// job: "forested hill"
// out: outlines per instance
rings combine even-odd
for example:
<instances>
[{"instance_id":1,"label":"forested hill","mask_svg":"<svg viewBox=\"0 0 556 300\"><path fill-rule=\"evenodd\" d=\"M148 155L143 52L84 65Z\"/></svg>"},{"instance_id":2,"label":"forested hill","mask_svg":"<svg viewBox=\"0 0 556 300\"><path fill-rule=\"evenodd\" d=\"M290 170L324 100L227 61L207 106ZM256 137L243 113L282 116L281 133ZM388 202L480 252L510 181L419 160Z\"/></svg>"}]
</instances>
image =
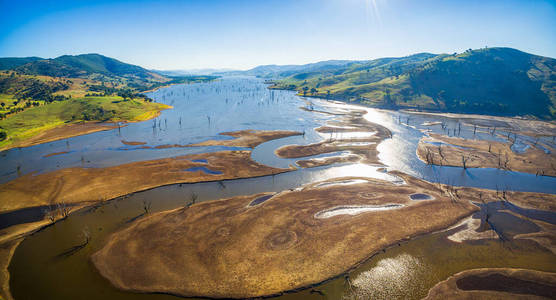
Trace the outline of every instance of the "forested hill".
<instances>
[{"instance_id":1,"label":"forested hill","mask_svg":"<svg viewBox=\"0 0 556 300\"><path fill-rule=\"evenodd\" d=\"M301 94L361 103L372 106L388 108L413 108L423 110L464 113L476 113L496 115L526 115L546 119L556 119L556 59L533 55L510 48L485 48L474 50L468 50L460 54L444 54L438 55L423 53L401 58L386 58L333 65L320 65L321 69L303 68L285 76L277 76L273 88L297 90Z\"/></svg>"},{"instance_id":2,"label":"forested hill","mask_svg":"<svg viewBox=\"0 0 556 300\"><path fill-rule=\"evenodd\" d=\"M56 58L48 59L37 57L14 57L0 58L0 95L11 95L16 98L50 101L55 98L53 94L57 92L57 96L81 96L94 93L111 94L126 91L140 92L169 84L184 83L212 80L216 76L168 76L111 58L98 54L82 54L80 55L64 55Z\"/></svg>"},{"instance_id":3,"label":"forested hill","mask_svg":"<svg viewBox=\"0 0 556 300\"><path fill-rule=\"evenodd\" d=\"M93 74L101 74L106 76L133 77L148 80L155 80L159 78L159 75L141 67L121 62L115 59L98 54L82 54L80 55L66 55L51 59L43 59L35 57L21 58L0 58L0 69L12 69L22 74L31 75L40 75L58 77L76 77L87 76Z\"/></svg>"},{"instance_id":4,"label":"forested hill","mask_svg":"<svg viewBox=\"0 0 556 300\"><path fill-rule=\"evenodd\" d=\"M5 58L0 58L0 70L7 70L15 68L25 64L39 60L43 60L43 58L37 57L3 57Z\"/></svg>"}]
</instances>

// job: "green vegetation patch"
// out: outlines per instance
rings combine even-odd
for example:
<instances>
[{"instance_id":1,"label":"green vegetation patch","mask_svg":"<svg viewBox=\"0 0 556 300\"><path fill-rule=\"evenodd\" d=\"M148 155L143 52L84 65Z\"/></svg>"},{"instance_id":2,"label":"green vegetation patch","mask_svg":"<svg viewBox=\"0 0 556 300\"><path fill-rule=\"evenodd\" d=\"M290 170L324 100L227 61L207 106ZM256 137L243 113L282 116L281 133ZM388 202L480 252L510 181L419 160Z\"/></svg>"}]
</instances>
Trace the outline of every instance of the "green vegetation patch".
<instances>
[{"instance_id":1,"label":"green vegetation patch","mask_svg":"<svg viewBox=\"0 0 556 300\"><path fill-rule=\"evenodd\" d=\"M106 121L110 122L121 121L139 121L147 119L154 116L161 110L168 108L166 105L137 99L131 100L125 100L121 97L117 96L112 96L108 97L89 97L56 102L46 105L30 108L0 121L0 130L6 133L7 137L0 141L0 147L4 147L15 142L21 141L25 139L33 136L41 132L61 125L81 122L86 121Z\"/></svg>"}]
</instances>

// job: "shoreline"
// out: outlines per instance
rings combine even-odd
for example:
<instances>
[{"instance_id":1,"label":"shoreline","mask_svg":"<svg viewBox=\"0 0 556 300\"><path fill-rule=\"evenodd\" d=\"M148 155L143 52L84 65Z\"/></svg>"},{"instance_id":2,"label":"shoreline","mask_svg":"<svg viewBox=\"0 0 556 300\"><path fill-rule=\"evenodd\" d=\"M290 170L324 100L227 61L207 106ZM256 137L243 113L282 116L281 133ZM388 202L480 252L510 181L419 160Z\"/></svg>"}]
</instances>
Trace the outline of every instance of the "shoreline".
<instances>
[{"instance_id":1,"label":"shoreline","mask_svg":"<svg viewBox=\"0 0 556 300\"><path fill-rule=\"evenodd\" d=\"M118 128L116 125L109 125L113 123L88 122L86 123L74 123L61 125L41 131L35 135L23 140L0 148L0 152L16 148L24 148L42 144L60 140L88 134L102 131L106 131Z\"/></svg>"},{"instance_id":2,"label":"shoreline","mask_svg":"<svg viewBox=\"0 0 556 300\"><path fill-rule=\"evenodd\" d=\"M435 110L420 110L416 108L399 106L395 108L390 107L366 105L358 102L348 102L350 101L336 98L331 98L321 97L318 95L310 95L302 96L304 95L296 92L296 96L304 98L311 98L333 102L340 102L344 104L376 109L413 114L418 114L438 116L450 118L494 119L507 119L515 121L537 122L551 124L552 128L556 131L556 120L545 120L537 118L532 118L528 116L504 115L495 115L471 113L463 113ZM293 91L295 92L296 90L287 89L270 86L273 83L267 83L267 88L272 90Z\"/></svg>"},{"instance_id":3,"label":"shoreline","mask_svg":"<svg viewBox=\"0 0 556 300\"><path fill-rule=\"evenodd\" d=\"M16 148L24 148L51 142L89 134L97 132L111 130L127 126L126 124L140 122L150 120L159 116L163 110L172 109L172 106L160 104L166 106L156 111L150 111L138 116L136 120L129 120L110 122L100 122L92 121L86 122L80 121L73 123L67 123L43 130L39 130L37 134L17 142L0 147L0 152L1 152ZM122 125L114 125L118 123L122 123Z\"/></svg>"},{"instance_id":4,"label":"shoreline","mask_svg":"<svg viewBox=\"0 0 556 300\"><path fill-rule=\"evenodd\" d=\"M284 290L276 293L263 296L261 297L268 297L279 296L281 295L304 290L314 287L326 282L339 278L344 275L352 271L368 261L374 257L382 251L382 250L389 249L396 246L396 244L414 239L431 234L440 230L441 231L454 225L449 225L448 227L444 227L436 231L426 232L420 233L414 236L410 236L402 238L390 244L383 249L372 253L366 258L359 262L355 264L348 269L343 272L319 282L304 286L295 288L290 290ZM233 143L231 144L239 143L233 146L241 147L238 145L246 146L252 148L249 144L253 141L248 139L244 140L243 137L243 133L237 133L238 137L231 134L223 132L222 135L229 135L234 137L237 139L229 140L218 140L201 142L200 144L207 143L207 145L218 145L218 143ZM3 241L0 236L0 247L16 242L18 238L20 240L14 245L12 245L13 249L11 249L12 256L20 241L24 239L25 235L34 233L34 232L42 230L43 227L50 226L56 222L40 226L36 231L27 232L22 236L18 236L14 239L4 239ZM464 187L458 187L464 193L461 193L465 195L473 193L479 189L468 188ZM5 284L2 279L1 274L0 275L0 296L4 296L2 288ZM329 128L327 128L323 124L321 133L330 133L334 131ZM225 180L233 180L243 178L251 178L265 176L271 176L267 174L265 175L255 176L234 178L228 179L222 179ZM76 209L72 209L71 213L78 211L84 207L94 205L99 202L96 202L88 204ZM410 176L403 173L394 171L388 173L393 174L400 174L399 177L406 176ZM161 185L148 188L146 190L157 188L161 186L177 184L175 183L169 183L167 184ZM468 217L469 215L464 216L457 220L452 224L456 224L462 220ZM4 253L0 252L0 267L2 267L3 254ZM432 182L424 181L426 183L433 186L435 189L437 184ZM324 160L330 160L333 162L339 158L335 157L331 157ZM240 197L260 196L262 194L255 194L257 195L237 196ZM309 164L312 163L319 163L317 162L309 160L304 161ZM199 182L211 182L218 181L218 179L213 180L201 181ZM383 140L387 137L381 136L381 140L375 144L377 145ZM215 201L220 201L231 200L228 198L224 199L213 200ZM173 147L185 147L180 145L167 145ZM192 206L193 207L204 204L204 202L198 203ZM159 213L166 213L174 210L166 210ZM112 201L118 197L115 197L104 201ZM7 258L7 264L9 265L10 260L11 256ZM111 233L111 235L121 232L119 230ZM284 173L293 170L291 169L285 169ZM256 206L261 206L269 203L261 203ZM151 218L157 214L153 214L146 217ZM206 166L213 170L213 167L207 164ZM352 149L347 151L353 152L353 150L357 150L357 148ZM167 293L169 294L180 296L180 294ZM360 105L363 107L370 107L359 104L353 104L356 105ZM133 142L127 142L131 144L136 143L141 143L139 142ZM287 145L286 147L297 146L295 145ZM43 220L35 223L44 222L48 220ZM353 157L360 157L356 153ZM6 292L8 293L7 299L9 299L9 290ZM348 105L352 103L342 102ZM491 190L489 190L491 194L495 193ZM134 222L129 226L133 226L132 225L138 222ZM103 130L110 130L115 128L105 129ZM314 144L304 146L314 146ZM253 298L258 298L261 296L257 296ZM246 137L249 138L248 134L246 134ZM157 89L165 87L165 86L157 88ZM58 193L63 194L59 190ZM93 131L89 133L96 132L97 131ZM335 140L338 142L342 140ZM147 161L152 163L154 161ZM181 209L180 207L175 210ZM123 144L127 144L122 141ZM1 152L4 149L0 149ZM203 166L200 163L199 166ZM143 290L138 292L144 292ZM331 100L326 99L330 102ZM388 128L386 131L389 132ZM210 154L208 153L202 153L205 154ZM87 132L83 134L88 134ZM327 141L325 139L323 142ZM197 146L202 146L201 144ZM298 158L303 158L302 156ZM56 181L56 186L58 183ZM229 298L228 296L224 298ZM332 143L332 140L329 142ZM419 159L421 159L419 156L418 154ZM437 185L440 187L440 184ZM449 197L444 195L442 196ZM238 197L234 197L233 199ZM278 193L281 194L282 192ZM466 200L463 201L467 202ZM189 212L189 210L186 211Z\"/></svg>"}]
</instances>

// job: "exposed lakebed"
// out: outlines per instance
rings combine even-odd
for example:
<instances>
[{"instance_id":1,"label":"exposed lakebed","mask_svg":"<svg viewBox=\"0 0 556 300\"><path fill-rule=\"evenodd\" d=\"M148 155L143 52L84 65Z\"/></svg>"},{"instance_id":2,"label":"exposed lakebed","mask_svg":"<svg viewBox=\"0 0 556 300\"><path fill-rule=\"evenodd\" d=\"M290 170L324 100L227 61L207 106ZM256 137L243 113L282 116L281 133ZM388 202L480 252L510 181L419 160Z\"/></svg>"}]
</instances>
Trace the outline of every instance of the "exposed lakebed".
<instances>
[{"instance_id":1,"label":"exposed lakebed","mask_svg":"<svg viewBox=\"0 0 556 300\"><path fill-rule=\"evenodd\" d=\"M19 163L19 175L35 171L42 173L68 167L105 167L123 163L222 150L222 146L154 148L161 145L184 145L231 138L219 134L226 131L251 129L300 131L305 134L270 141L255 147L251 156L256 161L267 166L284 168L295 164L297 159L280 158L273 152L280 147L293 144L304 145L320 142L324 139L342 138L353 139L349 144L362 147L371 145L355 139L372 137L372 134L320 133L313 130L335 119L351 107L343 104L310 99L314 112L298 108L307 104L290 91L269 91L261 81L248 78L232 78L210 83L164 88L151 95L156 101L172 105L175 109L165 111L156 120L133 124L117 129L26 148L10 150L2 153L1 162L6 162L0 173L3 183L16 177ZM10 266L12 292L15 299L36 298L51 299L74 298L99 299L176 299L175 296L159 294L139 294L117 290L89 264L89 257L102 247L111 234L129 222L142 219L144 203L151 203L151 213L178 208L191 201L200 202L245 195L293 190L321 181L311 188L331 188L365 183L363 179L331 180L338 177L369 177L400 183L398 177L379 171L380 167L360 164L342 163L256 178L229 180L215 182L171 185L141 192L74 213L67 218L25 239L17 249ZM371 259L350 273L355 293L343 277L300 292L287 294L283 298L312 299L328 299L351 298L353 293L381 298L421 298L435 284L456 272L472 267L507 265L555 272L554 255L531 240L518 240L506 247L496 240L469 241L458 244L446 239L447 233L437 233L401 244ZM388 128L393 132L392 138L378 145L379 157L388 170L398 170L429 181L494 189L498 187L517 190L556 193L556 179L548 177L493 169L464 169L455 167L427 166L416 157L415 151L424 129L443 131L439 125L424 126L427 120L433 122L438 117L417 115L368 109L365 118ZM377 210L398 210L400 206L340 205L319 211L330 219ZM62 259L55 258L81 242L84 227L91 233L91 241L86 247ZM490 219L503 227L508 218L506 210L492 203L489 213L496 215ZM528 217L546 214L541 220L553 219L551 212L533 212L515 207L510 212ZM205 165L207 161L194 159L195 166L183 171L205 173L218 172ZM263 207L278 194L257 197L243 206ZM431 200L426 193L415 193L404 198L420 205ZM391 276L382 277L382 281L372 281L380 276L407 271L415 280L401 281ZM458 263L454 265L446 254L434 259L437 247L453 254ZM511 235L537 230L532 224L523 232L507 226ZM378 195L365 191L359 197L371 201ZM319 158L347 154L341 151L313 156ZM480 259L471 260L466 253L480 253ZM469 135L474 127L464 126L463 135ZM380 287L376 284L389 278L393 281ZM135 145L125 144L121 141L137 141ZM489 133L484 133L485 138L497 139ZM449 128L456 128L456 121L451 121ZM44 157L48 153L68 153ZM59 288L59 282L64 282L65 288ZM325 110L332 114L317 113ZM406 292L397 291L401 286Z\"/></svg>"}]
</instances>

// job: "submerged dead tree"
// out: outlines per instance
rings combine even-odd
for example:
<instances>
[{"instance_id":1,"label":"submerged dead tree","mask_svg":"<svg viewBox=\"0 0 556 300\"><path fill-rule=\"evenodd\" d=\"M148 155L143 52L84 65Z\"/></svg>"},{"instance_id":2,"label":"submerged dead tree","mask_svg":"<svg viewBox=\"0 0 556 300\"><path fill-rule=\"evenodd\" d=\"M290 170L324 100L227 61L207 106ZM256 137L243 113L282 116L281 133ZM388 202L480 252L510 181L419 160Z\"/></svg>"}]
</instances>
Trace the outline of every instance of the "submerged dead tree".
<instances>
[{"instance_id":1,"label":"submerged dead tree","mask_svg":"<svg viewBox=\"0 0 556 300\"><path fill-rule=\"evenodd\" d=\"M426 147L426 152L425 159L427 164L430 165L434 164L433 154L428 147L427 149Z\"/></svg>"},{"instance_id":2,"label":"submerged dead tree","mask_svg":"<svg viewBox=\"0 0 556 300\"><path fill-rule=\"evenodd\" d=\"M144 214L149 214L151 212L151 208L152 204L151 201L143 200L142 203L142 207L144 211Z\"/></svg>"},{"instance_id":3,"label":"submerged dead tree","mask_svg":"<svg viewBox=\"0 0 556 300\"><path fill-rule=\"evenodd\" d=\"M466 156L462 155L461 160L462 158L462 164L464 169L467 169L467 162L470 158L470 156Z\"/></svg>"},{"instance_id":4,"label":"submerged dead tree","mask_svg":"<svg viewBox=\"0 0 556 300\"><path fill-rule=\"evenodd\" d=\"M438 149L439 156L441 157L441 161L445 159L444 155L442 151L441 144L439 144Z\"/></svg>"}]
</instances>

